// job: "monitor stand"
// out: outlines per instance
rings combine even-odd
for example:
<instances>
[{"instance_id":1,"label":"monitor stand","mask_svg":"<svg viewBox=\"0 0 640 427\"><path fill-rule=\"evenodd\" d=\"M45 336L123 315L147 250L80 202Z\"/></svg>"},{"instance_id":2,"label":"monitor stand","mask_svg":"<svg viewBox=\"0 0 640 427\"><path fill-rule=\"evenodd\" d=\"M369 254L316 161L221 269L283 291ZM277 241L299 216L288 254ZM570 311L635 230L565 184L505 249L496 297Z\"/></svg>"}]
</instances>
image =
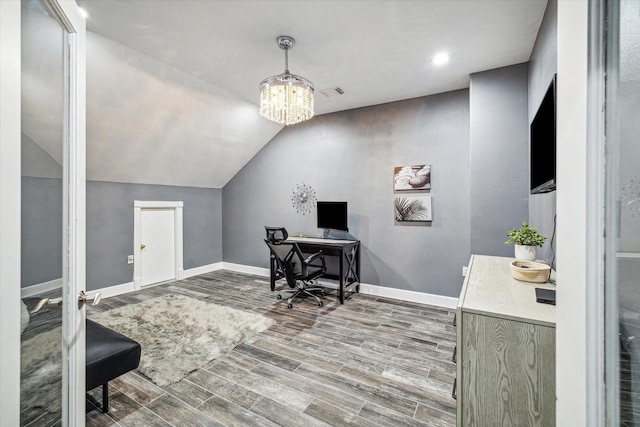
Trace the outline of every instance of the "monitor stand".
<instances>
[{"instance_id":1,"label":"monitor stand","mask_svg":"<svg viewBox=\"0 0 640 427\"><path fill-rule=\"evenodd\" d=\"M357 240L346 231L330 229L324 229L323 231L322 238L326 239L347 240Z\"/></svg>"}]
</instances>

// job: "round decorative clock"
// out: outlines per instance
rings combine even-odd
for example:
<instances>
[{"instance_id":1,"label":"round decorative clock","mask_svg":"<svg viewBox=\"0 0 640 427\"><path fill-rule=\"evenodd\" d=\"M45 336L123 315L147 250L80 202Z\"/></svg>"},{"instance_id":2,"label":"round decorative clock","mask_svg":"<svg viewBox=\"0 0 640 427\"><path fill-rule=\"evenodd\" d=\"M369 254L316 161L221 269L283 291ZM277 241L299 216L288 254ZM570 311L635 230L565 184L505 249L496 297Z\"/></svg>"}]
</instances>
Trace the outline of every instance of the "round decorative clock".
<instances>
[{"instance_id":1,"label":"round decorative clock","mask_svg":"<svg viewBox=\"0 0 640 427\"><path fill-rule=\"evenodd\" d=\"M302 183L296 185L293 190L291 198L292 202L292 206L295 208L298 213L302 213L304 215L312 212L316 205L316 195L315 190L308 184Z\"/></svg>"}]
</instances>

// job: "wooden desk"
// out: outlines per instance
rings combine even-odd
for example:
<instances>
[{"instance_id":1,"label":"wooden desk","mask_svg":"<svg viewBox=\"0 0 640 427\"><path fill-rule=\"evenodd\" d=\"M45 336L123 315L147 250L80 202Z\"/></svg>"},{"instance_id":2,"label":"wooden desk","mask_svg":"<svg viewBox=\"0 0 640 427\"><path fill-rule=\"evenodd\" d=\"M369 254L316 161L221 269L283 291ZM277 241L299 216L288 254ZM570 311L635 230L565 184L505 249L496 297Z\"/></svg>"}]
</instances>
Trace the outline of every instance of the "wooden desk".
<instances>
[{"instance_id":1,"label":"wooden desk","mask_svg":"<svg viewBox=\"0 0 640 427\"><path fill-rule=\"evenodd\" d=\"M339 285L338 291L340 303L344 305L345 291L349 291L350 286L356 289L349 292L359 292L360 260L360 241L340 240L317 238L289 237L287 241L292 241L297 243L301 251L305 254L311 254L321 251L326 258L333 257L338 257L339 261L339 270L337 274L328 271L322 278L337 280ZM277 275L275 261L271 256L270 263L270 279L271 291L275 290L275 282L284 276Z\"/></svg>"}]
</instances>

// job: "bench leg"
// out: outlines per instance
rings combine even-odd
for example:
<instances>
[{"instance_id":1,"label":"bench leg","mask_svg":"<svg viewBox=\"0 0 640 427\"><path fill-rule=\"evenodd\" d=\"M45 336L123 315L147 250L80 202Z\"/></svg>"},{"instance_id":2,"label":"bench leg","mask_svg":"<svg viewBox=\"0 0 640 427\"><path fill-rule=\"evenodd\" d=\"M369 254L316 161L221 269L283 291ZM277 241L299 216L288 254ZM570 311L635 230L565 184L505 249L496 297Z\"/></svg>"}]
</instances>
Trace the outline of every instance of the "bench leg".
<instances>
[{"instance_id":1,"label":"bench leg","mask_svg":"<svg viewBox=\"0 0 640 427\"><path fill-rule=\"evenodd\" d=\"M104 383L102 386L102 411L103 413L107 413L109 409L108 388L108 383Z\"/></svg>"}]
</instances>

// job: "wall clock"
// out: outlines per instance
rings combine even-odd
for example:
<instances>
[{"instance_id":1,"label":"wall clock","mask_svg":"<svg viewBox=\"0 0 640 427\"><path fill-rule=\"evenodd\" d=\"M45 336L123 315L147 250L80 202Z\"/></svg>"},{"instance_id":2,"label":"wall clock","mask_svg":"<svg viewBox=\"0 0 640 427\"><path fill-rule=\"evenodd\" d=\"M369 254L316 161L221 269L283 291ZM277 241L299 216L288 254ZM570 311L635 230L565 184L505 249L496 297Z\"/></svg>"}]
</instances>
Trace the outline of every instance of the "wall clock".
<instances>
[{"instance_id":1,"label":"wall clock","mask_svg":"<svg viewBox=\"0 0 640 427\"><path fill-rule=\"evenodd\" d=\"M296 185L293 190L291 198L292 202L292 206L295 208L298 213L302 213L304 215L312 212L316 206L316 195L315 190L308 184L302 183Z\"/></svg>"}]
</instances>

